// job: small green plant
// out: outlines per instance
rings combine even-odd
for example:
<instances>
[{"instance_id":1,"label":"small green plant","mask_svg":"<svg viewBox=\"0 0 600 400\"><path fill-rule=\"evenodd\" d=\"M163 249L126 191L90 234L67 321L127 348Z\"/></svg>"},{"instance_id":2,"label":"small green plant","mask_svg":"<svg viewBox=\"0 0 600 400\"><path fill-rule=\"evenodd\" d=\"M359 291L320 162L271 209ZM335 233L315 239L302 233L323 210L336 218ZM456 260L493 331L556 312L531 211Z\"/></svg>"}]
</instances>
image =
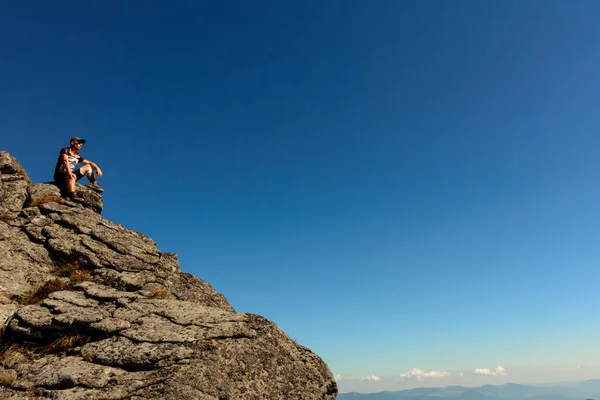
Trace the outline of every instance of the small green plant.
<instances>
[{"instance_id":1,"label":"small green plant","mask_svg":"<svg viewBox=\"0 0 600 400\"><path fill-rule=\"evenodd\" d=\"M27 388L26 391L27 394L37 397L41 397L44 396L45 392L44 389L40 388Z\"/></svg>"},{"instance_id":2,"label":"small green plant","mask_svg":"<svg viewBox=\"0 0 600 400\"><path fill-rule=\"evenodd\" d=\"M119 291L126 291L127 289L127 285L126 283L121 277L113 275L105 275L97 278L97 282L105 285L115 289Z\"/></svg>"},{"instance_id":3,"label":"small green plant","mask_svg":"<svg viewBox=\"0 0 600 400\"><path fill-rule=\"evenodd\" d=\"M93 362L93 357L91 352L82 352L82 354L81 354L84 361L89 362Z\"/></svg>"}]
</instances>

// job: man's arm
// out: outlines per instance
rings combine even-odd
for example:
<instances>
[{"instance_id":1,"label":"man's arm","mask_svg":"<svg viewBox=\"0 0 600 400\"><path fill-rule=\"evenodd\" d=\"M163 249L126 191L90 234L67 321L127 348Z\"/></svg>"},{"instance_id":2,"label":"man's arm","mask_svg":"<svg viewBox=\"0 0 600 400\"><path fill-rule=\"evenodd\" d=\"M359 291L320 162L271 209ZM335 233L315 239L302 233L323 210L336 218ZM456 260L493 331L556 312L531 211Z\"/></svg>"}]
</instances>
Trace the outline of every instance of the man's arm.
<instances>
[{"instance_id":1,"label":"man's arm","mask_svg":"<svg viewBox=\"0 0 600 400\"><path fill-rule=\"evenodd\" d=\"M98 176L98 177L102 177L102 172L100 168L94 163L92 161L86 160L82 160L81 163L83 165L89 165L91 166L93 170L95 170Z\"/></svg>"}]
</instances>

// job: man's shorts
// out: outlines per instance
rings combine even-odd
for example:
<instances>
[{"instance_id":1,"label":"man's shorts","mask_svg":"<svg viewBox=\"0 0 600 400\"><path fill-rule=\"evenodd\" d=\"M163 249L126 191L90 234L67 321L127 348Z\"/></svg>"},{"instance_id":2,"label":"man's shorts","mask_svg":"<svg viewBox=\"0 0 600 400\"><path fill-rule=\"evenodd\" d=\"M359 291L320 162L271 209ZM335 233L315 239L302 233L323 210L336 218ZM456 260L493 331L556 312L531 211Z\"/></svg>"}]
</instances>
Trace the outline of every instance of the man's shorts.
<instances>
[{"instance_id":1,"label":"man's shorts","mask_svg":"<svg viewBox=\"0 0 600 400\"><path fill-rule=\"evenodd\" d=\"M65 172L59 172L55 173L54 178L55 182L61 187L65 187L66 185L67 179L69 175ZM85 175L81 173L80 169L76 170L72 172L76 175L76 180L79 180Z\"/></svg>"}]
</instances>

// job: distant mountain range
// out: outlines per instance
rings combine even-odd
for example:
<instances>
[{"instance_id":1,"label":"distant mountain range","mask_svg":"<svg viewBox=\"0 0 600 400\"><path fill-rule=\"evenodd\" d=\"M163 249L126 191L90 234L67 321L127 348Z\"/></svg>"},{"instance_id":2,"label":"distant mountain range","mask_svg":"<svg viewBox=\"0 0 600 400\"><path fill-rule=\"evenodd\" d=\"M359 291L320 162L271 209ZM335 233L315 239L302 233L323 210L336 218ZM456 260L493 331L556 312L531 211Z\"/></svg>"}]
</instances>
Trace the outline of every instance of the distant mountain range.
<instances>
[{"instance_id":1,"label":"distant mountain range","mask_svg":"<svg viewBox=\"0 0 600 400\"><path fill-rule=\"evenodd\" d=\"M488 385L476 387L451 386L440 388L421 388L399 391L389 391L365 394L354 392L339 394L337 400L584 400L589 399L600 400L600 379L586 381L542 386L524 385L510 383L502 385Z\"/></svg>"}]
</instances>

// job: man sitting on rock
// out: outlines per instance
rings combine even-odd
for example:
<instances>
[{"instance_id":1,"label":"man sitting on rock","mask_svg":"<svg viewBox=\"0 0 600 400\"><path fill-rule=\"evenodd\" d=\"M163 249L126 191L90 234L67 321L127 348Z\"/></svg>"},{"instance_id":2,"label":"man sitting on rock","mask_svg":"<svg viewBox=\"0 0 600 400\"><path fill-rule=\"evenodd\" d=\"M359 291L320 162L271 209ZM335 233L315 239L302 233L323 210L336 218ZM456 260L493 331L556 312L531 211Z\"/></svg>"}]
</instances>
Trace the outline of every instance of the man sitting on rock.
<instances>
[{"instance_id":1,"label":"man sitting on rock","mask_svg":"<svg viewBox=\"0 0 600 400\"><path fill-rule=\"evenodd\" d=\"M98 166L94 163L81 157L78 152L86 141L79 137L72 137L70 143L70 147L66 147L61 150L55 167L54 178L57 183L61 188L66 191L66 196L69 200L75 198L75 183L85 175L91 181L87 186L98 192L105 191L99 185L94 174L94 170L99 177L102 177L102 172ZM75 166L80 162L83 166L75 171Z\"/></svg>"}]
</instances>

